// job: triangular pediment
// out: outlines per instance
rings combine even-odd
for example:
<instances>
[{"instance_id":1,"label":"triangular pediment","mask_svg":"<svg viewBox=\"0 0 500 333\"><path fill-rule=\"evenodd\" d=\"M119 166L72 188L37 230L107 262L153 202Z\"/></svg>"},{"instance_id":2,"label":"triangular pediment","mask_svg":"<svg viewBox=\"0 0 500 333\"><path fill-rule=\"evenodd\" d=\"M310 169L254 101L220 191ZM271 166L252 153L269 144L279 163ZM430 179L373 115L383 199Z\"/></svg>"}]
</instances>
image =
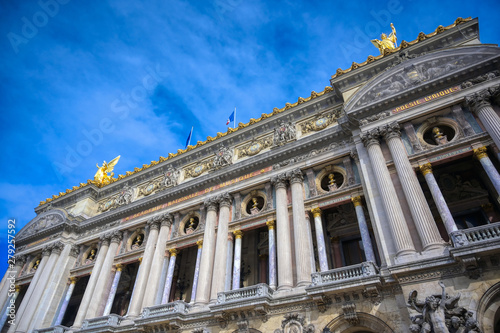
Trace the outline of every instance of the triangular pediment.
<instances>
[{"instance_id":1,"label":"triangular pediment","mask_svg":"<svg viewBox=\"0 0 500 333\"><path fill-rule=\"evenodd\" d=\"M346 113L356 113L361 110L379 108L395 103L401 103L405 97L413 98L419 93L427 91L430 87L441 86L452 83L464 71L470 72L473 68L483 68L494 59L500 58L500 47L487 45L477 45L473 46L465 46L418 55L409 56L403 51L397 64L372 79L356 92L345 104Z\"/></svg>"},{"instance_id":2,"label":"triangular pediment","mask_svg":"<svg viewBox=\"0 0 500 333\"><path fill-rule=\"evenodd\" d=\"M42 232L56 226L64 223L67 219L67 214L65 210L57 208L55 208L40 214L37 216L21 229L17 236L20 240L28 237Z\"/></svg>"}]
</instances>

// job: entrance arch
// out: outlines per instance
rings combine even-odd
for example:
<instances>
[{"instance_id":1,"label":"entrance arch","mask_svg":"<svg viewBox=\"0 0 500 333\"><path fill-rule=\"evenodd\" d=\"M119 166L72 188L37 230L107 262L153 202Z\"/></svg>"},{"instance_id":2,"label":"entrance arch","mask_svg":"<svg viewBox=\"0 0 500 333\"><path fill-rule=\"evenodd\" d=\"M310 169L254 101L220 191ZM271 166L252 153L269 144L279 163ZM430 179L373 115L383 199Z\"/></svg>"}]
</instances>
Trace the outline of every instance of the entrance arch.
<instances>
[{"instance_id":1,"label":"entrance arch","mask_svg":"<svg viewBox=\"0 0 500 333\"><path fill-rule=\"evenodd\" d=\"M344 315L340 315L334 319L326 325L325 330L328 329L333 333L395 333L384 321L370 314L361 312L356 313L358 319L357 324L353 326L350 322L346 320Z\"/></svg>"},{"instance_id":2,"label":"entrance arch","mask_svg":"<svg viewBox=\"0 0 500 333\"><path fill-rule=\"evenodd\" d=\"M500 331L500 281L489 288L480 299L477 312L477 318L478 322L484 333L492 333Z\"/></svg>"}]
</instances>

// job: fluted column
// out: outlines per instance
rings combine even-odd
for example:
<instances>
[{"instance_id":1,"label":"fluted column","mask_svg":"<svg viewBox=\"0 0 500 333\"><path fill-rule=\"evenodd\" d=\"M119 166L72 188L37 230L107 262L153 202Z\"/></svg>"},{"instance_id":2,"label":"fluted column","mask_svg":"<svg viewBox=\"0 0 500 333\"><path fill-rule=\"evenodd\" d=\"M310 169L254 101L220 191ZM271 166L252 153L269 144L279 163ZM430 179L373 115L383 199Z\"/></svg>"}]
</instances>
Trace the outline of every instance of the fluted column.
<instances>
[{"instance_id":1,"label":"fluted column","mask_svg":"<svg viewBox=\"0 0 500 333\"><path fill-rule=\"evenodd\" d=\"M500 195L500 176L498 172L493 164L487 154L487 148L484 146L473 150L474 154L474 157L478 159L486 172L489 178L496 190L498 195Z\"/></svg>"},{"instance_id":2,"label":"fluted column","mask_svg":"<svg viewBox=\"0 0 500 333\"><path fill-rule=\"evenodd\" d=\"M225 283L224 290L227 291L231 290L232 282L232 278L233 256L233 249L234 245L233 244L234 238L232 233L228 233L227 255L226 266L226 270Z\"/></svg>"},{"instance_id":3,"label":"fluted column","mask_svg":"<svg viewBox=\"0 0 500 333\"><path fill-rule=\"evenodd\" d=\"M448 234L458 230L455 222L442 193L432 171L432 167L430 163L428 163L419 166L420 170L424 176L441 218L443 222Z\"/></svg>"},{"instance_id":4,"label":"fluted column","mask_svg":"<svg viewBox=\"0 0 500 333\"><path fill-rule=\"evenodd\" d=\"M20 291L20 287L16 285L13 293L9 294L7 301L2 309L2 316L0 319L0 330L2 330L8 317L9 317L10 307L12 303L12 309L16 309L14 305L18 296Z\"/></svg>"},{"instance_id":5,"label":"fluted column","mask_svg":"<svg viewBox=\"0 0 500 333\"><path fill-rule=\"evenodd\" d=\"M157 242L152 261L151 270L148 279L147 286L153 290L157 290L159 286L160 277L162 272L162 265L164 258L164 254L165 252L167 239L169 234L173 219L172 214L163 214L161 217L161 226ZM155 300L156 296L154 292L148 292L144 294L143 308L155 305Z\"/></svg>"},{"instance_id":6,"label":"fluted column","mask_svg":"<svg viewBox=\"0 0 500 333\"><path fill-rule=\"evenodd\" d=\"M8 295L13 293L15 281L19 273L26 262L26 255L21 256L17 255L8 260L8 268L1 283L0 296L0 305L4 307L8 306L9 300L11 297ZM0 330L2 328L0 325Z\"/></svg>"},{"instance_id":7,"label":"fluted column","mask_svg":"<svg viewBox=\"0 0 500 333\"><path fill-rule=\"evenodd\" d=\"M18 319L17 328L16 326L15 332L27 332L32 319L35 314L36 313L43 294L51 276L54 270L57 260L63 249L65 245L60 242L55 242L57 243L51 244L51 252L46 265L41 273L40 277L38 281L35 289L32 294L24 311Z\"/></svg>"},{"instance_id":8,"label":"fluted column","mask_svg":"<svg viewBox=\"0 0 500 333\"><path fill-rule=\"evenodd\" d=\"M277 253L278 275L278 290L289 289L293 287L292 255L289 218L286 185L286 174L281 174L272 178L271 182L272 182L276 190L276 217L277 239Z\"/></svg>"},{"instance_id":9,"label":"fluted column","mask_svg":"<svg viewBox=\"0 0 500 333\"><path fill-rule=\"evenodd\" d=\"M303 175L301 169L295 169L289 173L292 197L292 206L294 230L294 236L295 252L297 276L297 286L306 286L310 285L312 272L311 257L312 250L307 236L308 236L307 224L305 218L303 183Z\"/></svg>"},{"instance_id":10,"label":"fluted column","mask_svg":"<svg viewBox=\"0 0 500 333\"><path fill-rule=\"evenodd\" d=\"M203 306L209 302L210 294L210 288L212 281L212 274L214 261L215 247L215 227L217 215L217 209L218 203L216 198L213 197L206 200L204 204L207 208L206 222L205 227L203 243L203 248L200 267L200 271L195 303Z\"/></svg>"},{"instance_id":11,"label":"fluted column","mask_svg":"<svg viewBox=\"0 0 500 333\"><path fill-rule=\"evenodd\" d=\"M276 251L275 232L274 228L276 224L271 220L266 222L266 224L268 227L268 232L269 254L269 259L268 257L269 263L269 285L273 290L276 289L277 284L276 267Z\"/></svg>"},{"instance_id":12,"label":"fluted column","mask_svg":"<svg viewBox=\"0 0 500 333\"><path fill-rule=\"evenodd\" d=\"M196 242L196 243L198 247L196 261L192 288L191 299L190 303L194 303L196 296L198 281L200 268L201 256L203 246L203 242L204 241L200 240Z\"/></svg>"},{"instance_id":13,"label":"fluted column","mask_svg":"<svg viewBox=\"0 0 500 333\"><path fill-rule=\"evenodd\" d=\"M320 272L324 272L328 270L328 261L326 252L324 236L321 215L321 209L317 207L311 210L312 214L313 214L315 226L316 236L317 248L320 266Z\"/></svg>"},{"instance_id":14,"label":"fluted column","mask_svg":"<svg viewBox=\"0 0 500 333\"><path fill-rule=\"evenodd\" d=\"M362 201L360 196L356 196L351 198L352 201L355 208L359 228L363 244L366 261L370 261L376 264L376 259L371 240L370 235L365 216L362 205Z\"/></svg>"},{"instance_id":15,"label":"fluted column","mask_svg":"<svg viewBox=\"0 0 500 333\"><path fill-rule=\"evenodd\" d=\"M169 250L170 254L169 267L168 265L167 278L165 284L162 300L161 304L165 304L169 302L169 298L173 281L173 277L175 268L176 258L179 251L177 249L173 248Z\"/></svg>"},{"instance_id":16,"label":"fluted column","mask_svg":"<svg viewBox=\"0 0 500 333\"><path fill-rule=\"evenodd\" d=\"M106 316L110 314L111 310L115 297L117 289L121 276L122 271L123 269L123 265L119 264L116 265L116 270L108 297L106 303L103 314L103 316Z\"/></svg>"},{"instance_id":17,"label":"fluted column","mask_svg":"<svg viewBox=\"0 0 500 333\"><path fill-rule=\"evenodd\" d=\"M374 170L374 174L387 216L392 235L394 240L397 256L412 255L416 253L406 221L401 207L399 203L397 194L393 184L378 139L379 135L378 129L362 133L361 138L367 149Z\"/></svg>"},{"instance_id":18,"label":"fluted column","mask_svg":"<svg viewBox=\"0 0 500 333\"><path fill-rule=\"evenodd\" d=\"M233 273L233 279L232 288L233 290L241 288L240 287L240 281L241 265L241 261L242 239L243 233L241 230L237 230L234 232L235 238L234 258Z\"/></svg>"},{"instance_id":19,"label":"fluted column","mask_svg":"<svg viewBox=\"0 0 500 333\"><path fill-rule=\"evenodd\" d=\"M54 326L60 325L63 319L67 309L70 300L75 287L76 283L79 279L76 277L71 277L70 279L70 283L65 295L63 302L58 313L56 321L54 322Z\"/></svg>"},{"instance_id":20,"label":"fluted column","mask_svg":"<svg viewBox=\"0 0 500 333\"><path fill-rule=\"evenodd\" d=\"M219 196L219 221L217 231L217 242L215 254L216 261L214 262L212 286L211 291L211 300L214 301L217 299L217 293L224 291L226 273L227 251L227 243L228 225L230 217L229 214L229 208L232 202L232 198L227 192Z\"/></svg>"},{"instance_id":21,"label":"fluted column","mask_svg":"<svg viewBox=\"0 0 500 333\"><path fill-rule=\"evenodd\" d=\"M492 92L494 90L485 90L478 92L466 97L465 102L478 117L493 140L495 142L496 146L500 148L500 118L493 108L491 104Z\"/></svg>"},{"instance_id":22,"label":"fluted column","mask_svg":"<svg viewBox=\"0 0 500 333\"><path fill-rule=\"evenodd\" d=\"M417 177L410 163L401 138L400 129L399 124L394 122L383 127L381 131L384 136L393 158L395 167L405 196L407 200L409 207L423 246L423 251L442 248L445 246L431 212Z\"/></svg>"},{"instance_id":23,"label":"fluted column","mask_svg":"<svg viewBox=\"0 0 500 333\"><path fill-rule=\"evenodd\" d=\"M160 214L148 220L147 222L150 228L149 234L144 252L143 258L139 269L134 289L130 303L128 315L130 317L138 317L141 311L148 279L154 254L154 251L157 243L160 225L162 217Z\"/></svg>"},{"instance_id":24,"label":"fluted column","mask_svg":"<svg viewBox=\"0 0 500 333\"><path fill-rule=\"evenodd\" d=\"M85 317L86 319L91 318L97 317L99 315L97 312L99 306L102 302L106 300L105 296L107 295L104 291L107 284L110 278L112 268L115 255L118 247L122 239L123 235L121 231L115 231L110 234L110 245L109 247L99 275L98 281L96 285L92 299Z\"/></svg>"}]
</instances>

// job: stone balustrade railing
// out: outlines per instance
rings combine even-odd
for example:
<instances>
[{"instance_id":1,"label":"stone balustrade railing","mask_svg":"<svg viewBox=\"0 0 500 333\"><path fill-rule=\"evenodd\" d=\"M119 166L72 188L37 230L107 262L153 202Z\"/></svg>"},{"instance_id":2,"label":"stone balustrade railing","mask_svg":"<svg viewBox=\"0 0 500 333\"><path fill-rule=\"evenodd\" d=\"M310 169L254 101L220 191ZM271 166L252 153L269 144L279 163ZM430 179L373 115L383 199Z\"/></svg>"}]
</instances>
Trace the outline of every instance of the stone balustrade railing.
<instances>
[{"instance_id":1,"label":"stone balustrade railing","mask_svg":"<svg viewBox=\"0 0 500 333\"><path fill-rule=\"evenodd\" d=\"M329 284L329 283L345 281L352 279L357 279L372 276L378 275L378 269L376 265L372 262L363 262L363 263L340 268L312 274L312 285L314 286L324 284Z\"/></svg>"},{"instance_id":2,"label":"stone balustrade railing","mask_svg":"<svg viewBox=\"0 0 500 333\"><path fill-rule=\"evenodd\" d=\"M188 313L190 305L180 299L179 301L176 301L160 305L149 307L144 309L141 315L142 318L147 318L166 315L169 314L179 313L183 314Z\"/></svg>"},{"instance_id":3,"label":"stone balustrade railing","mask_svg":"<svg viewBox=\"0 0 500 333\"><path fill-rule=\"evenodd\" d=\"M266 284L262 283L259 284L234 290L222 292L218 293L217 304L222 304L228 302L235 301L250 300L255 298L266 297L271 297L274 291Z\"/></svg>"},{"instance_id":4,"label":"stone balustrade railing","mask_svg":"<svg viewBox=\"0 0 500 333\"><path fill-rule=\"evenodd\" d=\"M33 333L63 333L67 330L70 330L66 327L62 326L54 326L56 327L51 327L47 328L34 330Z\"/></svg>"},{"instance_id":5,"label":"stone balustrade railing","mask_svg":"<svg viewBox=\"0 0 500 333\"><path fill-rule=\"evenodd\" d=\"M88 319L84 321L82 326L82 330L99 327L108 326L118 326L123 318L122 317L115 314L111 314L107 316Z\"/></svg>"},{"instance_id":6,"label":"stone balustrade railing","mask_svg":"<svg viewBox=\"0 0 500 333\"><path fill-rule=\"evenodd\" d=\"M450 234L454 247L460 247L483 242L486 241L490 241L494 239L500 240L500 222L485 225L467 229L456 231Z\"/></svg>"}]
</instances>

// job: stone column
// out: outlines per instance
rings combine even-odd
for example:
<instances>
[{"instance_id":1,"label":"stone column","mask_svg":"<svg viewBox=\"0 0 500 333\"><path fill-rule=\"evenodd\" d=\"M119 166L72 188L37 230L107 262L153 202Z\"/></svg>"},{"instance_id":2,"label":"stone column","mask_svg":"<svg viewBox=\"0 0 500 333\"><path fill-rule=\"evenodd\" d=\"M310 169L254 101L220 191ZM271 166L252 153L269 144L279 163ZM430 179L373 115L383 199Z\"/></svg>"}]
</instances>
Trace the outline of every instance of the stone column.
<instances>
[{"instance_id":1,"label":"stone column","mask_svg":"<svg viewBox=\"0 0 500 333\"><path fill-rule=\"evenodd\" d=\"M294 236L295 252L297 276L297 286L306 286L310 285L312 272L311 269L311 255L312 251L307 236L308 235L307 226L305 219L305 214L303 188L303 175L301 169L295 169L289 173L292 196L292 205L294 229Z\"/></svg>"},{"instance_id":2,"label":"stone column","mask_svg":"<svg viewBox=\"0 0 500 333\"><path fill-rule=\"evenodd\" d=\"M492 97L492 91L484 90L466 97L465 100L466 103L477 116L481 121L487 131L495 143L500 149L500 118L493 108L490 101Z\"/></svg>"},{"instance_id":3,"label":"stone column","mask_svg":"<svg viewBox=\"0 0 500 333\"><path fill-rule=\"evenodd\" d=\"M388 219L388 223L394 240L397 257L408 255L415 255L416 253L406 221L401 207L399 203L397 194L393 184L391 178L385 159L382 152L378 138L380 134L378 128L361 134L361 138L367 149L369 157L373 167L376 181Z\"/></svg>"},{"instance_id":4,"label":"stone column","mask_svg":"<svg viewBox=\"0 0 500 333\"><path fill-rule=\"evenodd\" d=\"M424 176L440 215L448 234L450 234L454 231L457 231L458 229L451 213L435 178L432 171L432 167L430 163L428 163L419 166L420 170Z\"/></svg>"},{"instance_id":5,"label":"stone column","mask_svg":"<svg viewBox=\"0 0 500 333\"><path fill-rule=\"evenodd\" d=\"M383 127L381 131L384 136L393 158L395 167L405 196L407 200L411 213L421 240L424 251L436 249L442 249L445 245L441 237L417 177L409 161L405 148L401 139L400 128L398 123L394 122Z\"/></svg>"},{"instance_id":6,"label":"stone column","mask_svg":"<svg viewBox=\"0 0 500 333\"><path fill-rule=\"evenodd\" d=\"M231 290L232 280L233 255L233 242L234 238L232 233L229 233L228 236L227 256L226 265L226 270L225 285L224 290L227 291Z\"/></svg>"},{"instance_id":7,"label":"stone column","mask_svg":"<svg viewBox=\"0 0 500 333\"><path fill-rule=\"evenodd\" d=\"M4 306L8 306L9 297L9 293L12 293L13 288L12 288L16 278L19 274L19 273L26 262L26 255L21 256L17 255L7 261L9 266L2 280L0 291L0 305ZM0 330L2 328L0 325Z\"/></svg>"},{"instance_id":8,"label":"stone column","mask_svg":"<svg viewBox=\"0 0 500 333\"><path fill-rule=\"evenodd\" d=\"M109 295L104 292L110 278L111 271L113 264L114 258L117 251L119 245L122 239L123 235L121 231L114 231L109 235L110 239L110 245L109 247L99 275L98 281L95 287L92 299L85 317L87 319L96 317L99 315L97 311L100 304L106 301L105 295Z\"/></svg>"},{"instance_id":9,"label":"stone column","mask_svg":"<svg viewBox=\"0 0 500 333\"><path fill-rule=\"evenodd\" d=\"M15 290L13 294L12 295L8 297L7 301L2 309L2 316L0 320L0 331L4 326L9 314L9 305L11 304L15 304L15 302L18 296L20 291L20 287L19 286L15 286Z\"/></svg>"},{"instance_id":10,"label":"stone column","mask_svg":"<svg viewBox=\"0 0 500 333\"><path fill-rule=\"evenodd\" d=\"M340 248L340 242L339 238L335 236L336 237L332 237L330 241L331 241L333 254L333 259L335 266L335 268L338 268L343 267L342 256Z\"/></svg>"},{"instance_id":11,"label":"stone column","mask_svg":"<svg viewBox=\"0 0 500 333\"><path fill-rule=\"evenodd\" d=\"M158 215L149 219L147 222L150 228L149 234L145 248L143 257L137 276L129 308L128 316L133 318L138 316L141 313L144 296L150 271L155 249L157 243L160 225L163 216Z\"/></svg>"},{"instance_id":12,"label":"stone column","mask_svg":"<svg viewBox=\"0 0 500 333\"><path fill-rule=\"evenodd\" d=\"M166 279L167 275L170 256L170 252L166 251L165 250L164 257L162 264L162 271L160 276L160 280L158 286L158 287L155 298L155 305L160 305L163 297L163 293L165 286Z\"/></svg>"},{"instance_id":13,"label":"stone column","mask_svg":"<svg viewBox=\"0 0 500 333\"><path fill-rule=\"evenodd\" d=\"M359 228L363 244L366 261L370 261L376 264L376 259L371 240L370 235L365 216L362 205L362 201L360 196L356 196L351 198L355 208Z\"/></svg>"},{"instance_id":14,"label":"stone column","mask_svg":"<svg viewBox=\"0 0 500 333\"><path fill-rule=\"evenodd\" d=\"M210 294L210 287L212 283L212 276L214 260L215 246L215 227L217 215L217 207L218 205L217 198L213 197L206 200L204 204L207 208L206 222L203 243L203 249L201 257L200 271L199 276L195 302L199 305L205 305L209 302Z\"/></svg>"},{"instance_id":15,"label":"stone column","mask_svg":"<svg viewBox=\"0 0 500 333\"><path fill-rule=\"evenodd\" d=\"M226 274L227 250L227 243L228 225L230 217L229 214L229 208L232 202L232 197L227 193L219 195L219 221L217 231L217 243L215 253L215 258L218 258L214 263L212 284L211 291L211 301L216 301L217 297L217 293L224 291L224 287Z\"/></svg>"},{"instance_id":16,"label":"stone column","mask_svg":"<svg viewBox=\"0 0 500 333\"><path fill-rule=\"evenodd\" d=\"M65 245L60 242L57 242L50 245L51 249L51 253L36 285L36 287L26 305L25 310L17 319L17 327L15 328L15 332L27 332L31 323L32 319L37 311L40 302L43 294L53 272L56 265L57 260L63 249Z\"/></svg>"},{"instance_id":17,"label":"stone column","mask_svg":"<svg viewBox=\"0 0 500 333\"><path fill-rule=\"evenodd\" d=\"M312 209L311 211L313 215L315 224L316 238L317 245L318 255L320 266L320 271L323 272L328 271L328 261L325 246L325 242L322 223L321 213L321 209L317 207Z\"/></svg>"},{"instance_id":18,"label":"stone column","mask_svg":"<svg viewBox=\"0 0 500 333\"><path fill-rule=\"evenodd\" d=\"M191 297L191 299L190 303L194 303L196 296L198 282L200 266L202 249L203 245L203 242L204 241L200 240L196 242L198 248L194 274L193 281Z\"/></svg>"},{"instance_id":19,"label":"stone column","mask_svg":"<svg viewBox=\"0 0 500 333\"><path fill-rule=\"evenodd\" d=\"M77 328L81 327L91 301L95 287L98 281L98 279L107 251L109 247L110 239L110 235L102 235L101 238L101 243L93 269L86 287L84 295L81 302L74 322L73 327Z\"/></svg>"},{"instance_id":20,"label":"stone column","mask_svg":"<svg viewBox=\"0 0 500 333\"><path fill-rule=\"evenodd\" d=\"M159 282L162 271L162 265L164 258L164 254L165 252L167 239L169 234L173 219L171 214L163 214L161 217L161 226L157 242L152 261L151 268L148 279L147 286L153 290L158 290ZM148 292L144 294L143 308L148 307L155 305L155 300L156 296L154 292Z\"/></svg>"},{"instance_id":21,"label":"stone column","mask_svg":"<svg viewBox=\"0 0 500 333\"><path fill-rule=\"evenodd\" d=\"M276 223L277 231L277 253L278 275L278 290L285 290L293 288L292 253L291 245L290 228L287 199L286 182L286 174L280 174L271 179L276 191L276 213L277 219Z\"/></svg>"},{"instance_id":22,"label":"stone column","mask_svg":"<svg viewBox=\"0 0 500 333\"><path fill-rule=\"evenodd\" d=\"M71 277L70 280L70 284L67 290L62 304L56 319L53 326L55 326L60 325L64 317L68 305L75 287L76 283L79 279L76 277Z\"/></svg>"},{"instance_id":23,"label":"stone column","mask_svg":"<svg viewBox=\"0 0 500 333\"><path fill-rule=\"evenodd\" d=\"M311 272L315 272L317 271L314 250L314 246L312 236L310 217L308 211L305 211L305 218L307 230L308 235L307 236L310 248L311 248Z\"/></svg>"},{"instance_id":24,"label":"stone column","mask_svg":"<svg viewBox=\"0 0 500 333\"><path fill-rule=\"evenodd\" d=\"M269 254L269 286L275 291L277 285L276 266L276 250L275 233L274 229L275 223L271 220L266 222L266 224L268 227L268 232Z\"/></svg>"},{"instance_id":25,"label":"stone column","mask_svg":"<svg viewBox=\"0 0 500 333\"><path fill-rule=\"evenodd\" d=\"M176 258L178 251L178 250L174 248L169 250L170 254L169 267L168 265L167 277L164 288L162 300L161 304L165 304L169 302L169 298L172 285L173 281L173 277L175 268Z\"/></svg>"},{"instance_id":26,"label":"stone column","mask_svg":"<svg viewBox=\"0 0 500 333\"><path fill-rule=\"evenodd\" d=\"M234 232L235 238L234 260L233 273L233 279L232 288L233 290L241 288L240 287L240 281L241 265L241 261L242 239L243 233L241 230L237 230Z\"/></svg>"},{"instance_id":27,"label":"stone column","mask_svg":"<svg viewBox=\"0 0 500 333\"><path fill-rule=\"evenodd\" d=\"M500 195L500 176L487 154L487 148L484 146L473 150L474 154L474 157L478 159L486 172L489 178L496 190L498 195Z\"/></svg>"},{"instance_id":28,"label":"stone column","mask_svg":"<svg viewBox=\"0 0 500 333\"><path fill-rule=\"evenodd\" d=\"M107 316L111 313L111 309L114 301L117 289L120 279L123 268L123 265L117 263L116 267L116 271L106 303L103 314L103 316Z\"/></svg>"}]
</instances>

